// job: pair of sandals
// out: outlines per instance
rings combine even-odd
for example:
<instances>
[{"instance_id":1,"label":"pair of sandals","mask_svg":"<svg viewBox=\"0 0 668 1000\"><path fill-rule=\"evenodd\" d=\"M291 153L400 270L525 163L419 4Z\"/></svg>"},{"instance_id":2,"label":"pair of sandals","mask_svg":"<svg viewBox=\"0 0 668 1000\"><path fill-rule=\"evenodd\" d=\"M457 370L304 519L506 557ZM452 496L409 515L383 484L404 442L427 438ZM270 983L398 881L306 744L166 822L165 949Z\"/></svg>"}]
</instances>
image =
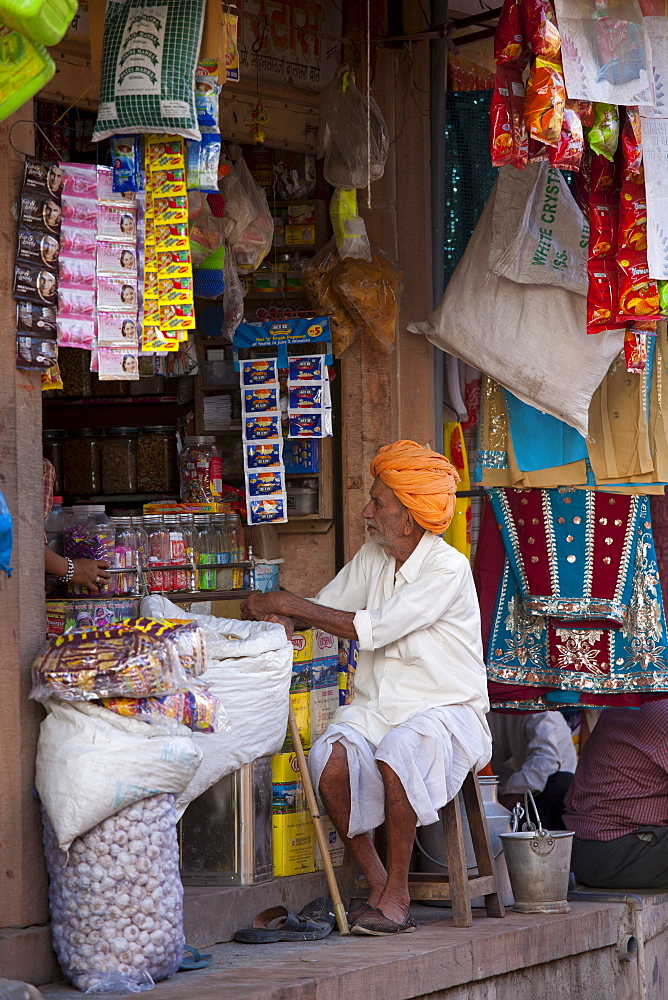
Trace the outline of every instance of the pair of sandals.
<instances>
[{"instance_id":1,"label":"pair of sandals","mask_svg":"<svg viewBox=\"0 0 668 1000\"><path fill-rule=\"evenodd\" d=\"M256 944L286 941L309 941L323 939L335 928L336 922L332 901L329 897L320 897L303 907L296 916L282 906L268 908L256 916L251 927L242 929L236 932L234 940L241 943ZM417 925L411 916L407 915L402 923L398 923L385 916L380 909L364 904L349 912L348 917L352 935L382 936L415 930Z\"/></svg>"}]
</instances>

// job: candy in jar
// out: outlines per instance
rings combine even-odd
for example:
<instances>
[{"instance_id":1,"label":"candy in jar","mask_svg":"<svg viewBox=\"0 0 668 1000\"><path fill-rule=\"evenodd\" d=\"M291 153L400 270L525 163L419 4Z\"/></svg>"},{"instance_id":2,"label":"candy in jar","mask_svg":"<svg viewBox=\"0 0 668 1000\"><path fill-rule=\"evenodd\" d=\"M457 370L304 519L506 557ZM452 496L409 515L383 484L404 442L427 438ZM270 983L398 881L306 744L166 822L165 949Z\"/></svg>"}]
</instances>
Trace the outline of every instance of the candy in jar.
<instances>
[{"instance_id":1,"label":"candy in jar","mask_svg":"<svg viewBox=\"0 0 668 1000\"><path fill-rule=\"evenodd\" d=\"M220 498L222 490L222 459L216 447L214 438L206 435L201 437L187 437L180 458L181 488L181 501L186 502L214 502Z\"/></svg>"}]
</instances>

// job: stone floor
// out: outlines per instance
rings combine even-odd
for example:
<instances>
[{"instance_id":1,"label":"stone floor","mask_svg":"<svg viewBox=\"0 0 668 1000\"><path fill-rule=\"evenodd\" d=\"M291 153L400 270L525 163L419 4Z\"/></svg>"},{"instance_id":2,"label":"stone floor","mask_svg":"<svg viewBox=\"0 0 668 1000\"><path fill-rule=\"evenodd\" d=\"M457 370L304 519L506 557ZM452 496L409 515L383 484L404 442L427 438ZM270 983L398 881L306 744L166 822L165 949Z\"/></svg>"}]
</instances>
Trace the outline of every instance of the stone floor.
<instances>
[{"instance_id":1,"label":"stone floor","mask_svg":"<svg viewBox=\"0 0 668 1000\"><path fill-rule=\"evenodd\" d=\"M504 919L490 919L477 910L472 929L454 928L447 910L417 906L412 909L419 925L415 933L383 938L341 937L336 931L322 941L251 946L230 942L206 949L215 956L208 970L180 974L158 985L150 995L157 1000L219 1000L401 1000L429 996L430 1000L479 1000L519 1000L539 994L543 1000L568 1000L587 996L587 1000L635 1000L639 995L636 963L620 963L617 956L618 943L628 929L629 911L623 903L573 902L569 914L525 915L508 911ZM654 928L657 932L668 923L668 896L647 896L647 906L653 906ZM82 995L62 982L40 987L45 1000L71 1000ZM659 990L646 993L647 1000L665 1000L662 984L656 983Z\"/></svg>"}]
</instances>

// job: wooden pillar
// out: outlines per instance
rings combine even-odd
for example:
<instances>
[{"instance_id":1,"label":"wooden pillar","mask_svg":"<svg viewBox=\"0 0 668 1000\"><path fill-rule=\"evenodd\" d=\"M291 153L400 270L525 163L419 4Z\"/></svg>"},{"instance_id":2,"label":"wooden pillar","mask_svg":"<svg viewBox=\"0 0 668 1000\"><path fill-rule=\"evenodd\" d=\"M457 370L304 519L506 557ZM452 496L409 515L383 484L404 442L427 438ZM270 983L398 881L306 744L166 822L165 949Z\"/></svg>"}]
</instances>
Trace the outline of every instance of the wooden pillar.
<instances>
[{"instance_id":1,"label":"wooden pillar","mask_svg":"<svg viewBox=\"0 0 668 1000\"><path fill-rule=\"evenodd\" d=\"M0 968L3 975L17 975L19 929L45 923L49 919L38 804L33 795L35 750L42 707L29 699L31 663L45 640L41 422L41 386L39 374L15 369L15 304L12 299L13 272L16 247L16 211L23 172L23 157L10 146L9 133L13 120L31 118L30 103L0 126L0 160L3 164L3 182L0 188L3 251L0 267L0 487L12 514L14 537L11 579L0 579ZM32 126L18 125L11 136L23 153L31 151ZM41 961L51 956L46 929L37 948L34 939L25 960Z\"/></svg>"},{"instance_id":2,"label":"wooden pillar","mask_svg":"<svg viewBox=\"0 0 668 1000\"><path fill-rule=\"evenodd\" d=\"M429 43L419 41L410 52L405 48L377 47L371 90L386 120L391 144L383 178L371 184L372 209L366 208L366 191L358 191L359 211L365 219L369 240L396 260L403 273L403 289L395 350L387 354L364 334L342 355L342 428L344 531L344 557L348 560L367 539L361 515L370 485L369 462L380 446L401 438L413 439L422 444L434 444L433 347L424 339L406 332L407 323L428 315L432 306L431 287L429 135ZM361 40L357 52L364 54L365 7L349 1L344 10L347 36ZM404 31L419 31L425 28L420 11L405 3ZM358 88L365 94L365 67L363 61L355 67Z\"/></svg>"}]
</instances>

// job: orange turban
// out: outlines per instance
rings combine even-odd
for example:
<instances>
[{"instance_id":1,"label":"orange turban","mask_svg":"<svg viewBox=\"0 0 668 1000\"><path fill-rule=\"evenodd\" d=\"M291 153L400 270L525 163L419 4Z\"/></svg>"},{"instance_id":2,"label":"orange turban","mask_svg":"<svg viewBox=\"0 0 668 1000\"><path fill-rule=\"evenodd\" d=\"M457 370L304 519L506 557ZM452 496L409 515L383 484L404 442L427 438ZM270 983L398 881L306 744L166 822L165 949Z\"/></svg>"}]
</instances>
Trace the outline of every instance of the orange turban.
<instances>
[{"instance_id":1,"label":"orange turban","mask_svg":"<svg viewBox=\"0 0 668 1000\"><path fill-rule=\"evenodd\" d=\"M420 526L435 534L442 534L451 522L455 510L456 494L456 485L460 478L456 470L448 459L429 448L408 440L401 440L381 448L369 466L372 476L377 477L394 492L398 499L410 512Z\"/></svg>"}]
</instances>

